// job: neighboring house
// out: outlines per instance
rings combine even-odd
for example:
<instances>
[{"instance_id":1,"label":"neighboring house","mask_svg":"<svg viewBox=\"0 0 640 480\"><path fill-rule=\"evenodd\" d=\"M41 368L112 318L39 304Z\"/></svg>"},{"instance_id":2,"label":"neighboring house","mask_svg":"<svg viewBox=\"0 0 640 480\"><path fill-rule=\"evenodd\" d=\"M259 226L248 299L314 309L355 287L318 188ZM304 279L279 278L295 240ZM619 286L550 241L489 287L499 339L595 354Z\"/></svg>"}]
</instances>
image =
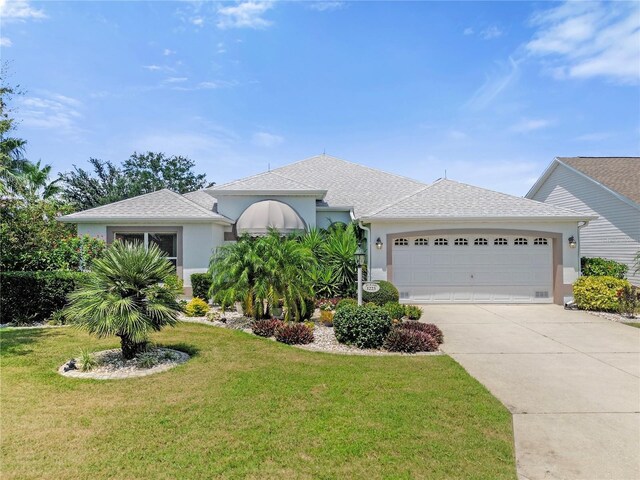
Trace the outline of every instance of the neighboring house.
<instances>
[{"instance_id":1,"label":"neighboring house","mask_svg":"<svg viewBox=\"0 0 640 480\"><path fill-rule=\"evenodd\" d=\"M579 255L589 257L602 257L624 263L629 266L629 272L627 276L632 283L640 286L640 274L634 274L634 257L640 250L640 157L557 157L549 166L527 194L527 198L570 209L598 217L580 230Z\"/></svg>"},{"instance_id":2,"label":"neighboring house","mask_svg":"<svg viewBox=\"0 0 640 480\"><path fill-rule=\"evenodd\" d=\"M348 162L326 155L320 155L267 172L200 191L180 195L164 190L65 216L60 221L78 224L78 234L105 238L108 243L118 238L158 244L176 265L178 274L182 276L188 293L191 273L206 271L212 251L225 242L233 241L244 231L258 236L271 227L287 232L316 227L325 228L333 223L357 221L367 233L368 273L372 280L389 280L397 286L404 301L427 302L562 303L572 296L571 284L579 274L578 248L570 248L569 239L578 235L578 225L595 217L560 207L495 192L445 179L427 185L418 181Z\"/></svg>"}]
</instances>

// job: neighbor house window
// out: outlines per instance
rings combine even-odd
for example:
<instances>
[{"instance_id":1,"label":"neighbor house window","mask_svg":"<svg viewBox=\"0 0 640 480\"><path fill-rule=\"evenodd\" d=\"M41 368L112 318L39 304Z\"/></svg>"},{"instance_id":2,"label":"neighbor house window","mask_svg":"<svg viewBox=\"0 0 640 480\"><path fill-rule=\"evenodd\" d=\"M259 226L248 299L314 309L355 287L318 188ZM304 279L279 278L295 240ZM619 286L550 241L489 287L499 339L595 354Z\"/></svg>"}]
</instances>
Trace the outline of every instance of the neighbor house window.
<instances>
[{"instance_id":1,"label":"neighbor house window","mask_svg":"<svg viewBox=\"0 0 640 480\"><path fill-rule=\"evenodd\" d=\"M408 246L408 240L405 238L397 238L396 240L395 238L394 245L397 246Z\"/></svg>"},{"instance_id":2,"label":"neighbor house window","mask_svg":"<svg viewBox=\"0 0 640 480\"><path fill-rule=\"evenodd\" d=\"M496 238L494 241L494 245L508 245L508 242L506 238Z\"/></svg>"},{"instance_id":3,"label":"neighbor house window","mask_svg":"<svg viewBox=\"0 0 640 480\"><path fill-rule=\"evenodd\" d=\"M488 245L488 240L485 238L476 238L474 241L474 245L479 246L484 246Z\"/></svg>"},{"instance_id":4,"label":"neighbor house window","mask_svg":"<svg viewBox=\"0 0 640 480\"><path fill-rule=\"evenodd\" d=\"M514 245L527 245L528 243L528 242L526 238L516 238L514 241Z\"/></svg>"},{"instance_id":5,"label":"neighbor house window","mask_svg":"<svg viewBox=\"0 0 640 480\"><path fill-rule=\"evenodd\" d=\"M417 246L427 246L429 243L427 238L418 238L414 241L414 245Z\"/></svg>"},{"instance_id":6,"label":"neighbor house window","mask_svg":"<svg viewBox=\"0 0 640 480\"><path fill-rule=\"evenodd\" d=\"M144 245L146 249L151 245L155 245L165 254L167 259L175 266L177 265L177 233L146 232L140 233L127 233L114 232L114 239L122 241L124 243L138 243Z\"/></svg>"},{"instance_id":7,"label":"neighbor house window","mask_svg":"<svg viewBox=\"0 0 640 480\"><path fill-rule=\"evenodd\" d=\"M548 245L548 242L546 238L535 238L534 241L534 245Z\"/></svg>"},{"instance_id":8,"label":"neighbor house window","mask_svg":"<svg viewBox=\"0 0 640 480\"><path fill-rule=\"evenodd\" d=\"M465 238L456 238L454 242L454 245L459 246L467 246L468 244L468 240Z\"/></svg>"},{"instance_id":9,"label":"neighbor house window","mask_svg":"<svg viewBox=\"0 0 640 480\"><path fill-rule=\"evenodd\" d=\"M445 238L438 238L434 240L434 245L439 246L444 246L448 245L448 240Z\"/></svg>"}]
</instances>

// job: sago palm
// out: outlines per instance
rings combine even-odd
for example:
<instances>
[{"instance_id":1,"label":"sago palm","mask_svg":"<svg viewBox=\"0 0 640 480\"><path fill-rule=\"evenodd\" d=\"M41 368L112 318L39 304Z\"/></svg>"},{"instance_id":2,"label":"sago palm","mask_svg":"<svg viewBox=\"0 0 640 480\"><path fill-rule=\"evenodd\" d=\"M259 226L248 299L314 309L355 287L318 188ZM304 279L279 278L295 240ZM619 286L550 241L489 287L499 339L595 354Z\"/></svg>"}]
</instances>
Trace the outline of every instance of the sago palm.
<instances>
[{"instance_id":1,"label":"sago palm","mask_svg":"<svg viewBox=\"0 0 640 480\"><path fill-rule=\"evenodd\" d=\"M169 283L164 283L174 274L172 265L154 244L147 249L139 244L115 242L105 252L102 258L94 260L91 273L83 284L75 291L69 295L69 304L65 311L72 323L100 337L114 335L120 337L123 357L130 360L143 349L151 332L161 330L165 325L174 326L177 322L179 306L176 301L176 289Z\"/></svg>"}]
</instances>

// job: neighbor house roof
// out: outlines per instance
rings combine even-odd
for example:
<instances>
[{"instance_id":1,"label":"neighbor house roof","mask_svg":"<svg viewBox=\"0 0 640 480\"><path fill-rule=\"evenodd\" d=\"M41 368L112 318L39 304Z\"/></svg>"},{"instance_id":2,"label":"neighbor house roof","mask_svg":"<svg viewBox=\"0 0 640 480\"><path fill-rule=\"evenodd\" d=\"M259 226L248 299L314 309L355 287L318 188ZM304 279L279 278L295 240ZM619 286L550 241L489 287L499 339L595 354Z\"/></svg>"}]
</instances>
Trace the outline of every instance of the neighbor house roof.
<instances>
[{"instance_id":1,"label":"neighbor house roof","mask_svg":"<svg viewBox=\"0 0 640 480\"><path fill-rule=\"evenodd\" d=\"M229 219L210 210L182 195L173 192L167 189L157 191L83 211L63 216L59 220L67 223L135 220L142 221L172 221L176 220L189 221L219 221L225 223L231 223Z\"/></svg>"},{"instance_id":2,"label":"neighbor house roof","mask_svg":"<svg viewBox=\"0 0 640 480\"><path fill-rule=\"evenodd\" d=\"M422 182L342 160L325 154L313 157L251 177L210 189L209 190L214 196L226 190L236 190L241 186L250 190L268 191L278 187L278 183L282 183L282 188L291 188L297 185L325 192L322 207L338 207L353 208L356 217L372 212L407 194L416 192L426 185Z\"/></svg>"},{"instance_id":3,"label":"neighbor house roof","mask_svg":"<svg viewBox=\"0 0 640 480\"><path fill-rule=\"evenodd\" d=\"M630 199L636 203L640 204L640 157L558 157L556 160L578 171L611 190Z\"/></svg>"},{"instance_id":4,"label":"neighbor house roof","mask_svg":"<svg viewBox=\"0 0 640 480\"><path fill-rule=\"evenodd\" d=\"M429 219L433 218L454 219L530 219L536 218L545 219L551 218L584 220L592 218L571 210L536 201L497 192L446 179L440 179L432 184L424 187L417 192L399 199L393 203L365 216L368 219Z\"/></svg>"}]
</instances>

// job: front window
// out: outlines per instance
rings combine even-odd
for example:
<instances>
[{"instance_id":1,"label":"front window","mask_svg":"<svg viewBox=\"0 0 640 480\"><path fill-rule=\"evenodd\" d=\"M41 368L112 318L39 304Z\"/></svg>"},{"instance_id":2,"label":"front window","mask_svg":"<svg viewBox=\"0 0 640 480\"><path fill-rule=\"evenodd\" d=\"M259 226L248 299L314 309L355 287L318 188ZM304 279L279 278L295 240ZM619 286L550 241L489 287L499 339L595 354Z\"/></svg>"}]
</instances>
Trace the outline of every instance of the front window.
<instances>
[{"instance_id":1,"label":"front window","mask_svg":"<svg viewBox=\"0 0 640 480\"><path fill-rule=\"evenodd\" d=\"M142 244L147 248L151 245L155 245L165 254L167 259L176 267L177 263L177 233L171 233L150 232L138 233L120 233L116 232L113 239L122 241L124 243L138 243Z\"/></svg>"}]
</instances>

